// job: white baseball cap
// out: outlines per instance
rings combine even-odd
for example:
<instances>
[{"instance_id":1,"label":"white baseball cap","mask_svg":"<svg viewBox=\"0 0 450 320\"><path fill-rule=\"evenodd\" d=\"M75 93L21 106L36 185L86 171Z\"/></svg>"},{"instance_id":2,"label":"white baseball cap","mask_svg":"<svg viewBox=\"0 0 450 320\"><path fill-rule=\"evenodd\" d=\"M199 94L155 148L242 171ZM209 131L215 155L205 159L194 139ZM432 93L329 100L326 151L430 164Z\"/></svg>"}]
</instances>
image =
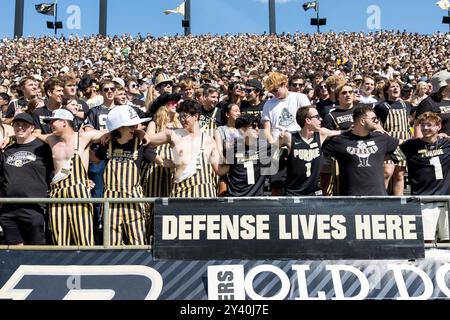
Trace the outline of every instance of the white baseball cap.
<instances>
[{"instance_id":1,"label":"white baseball cap","mask_svg":"<svg viewBox=\"0 0 450 320\"><path fill-rule=\"evenodd\" d=\"M109 132L111 132L121 127L132 126L137 125L141 123L150 121L152 118L140 118L137 113L132 107L125 105L120 105L113 108L108 114L106 122L106 126Z\"/></svg>"},{"instance_id":2,"label":"white baseball cap","mask_svg":"<svg viewBox=\"0 0 450 320\"><path fill-rule=\"evenodd\" d=\"M48 123L54 120L65 120L72 121L74 120L74 116L73 113L66 109L57 109L52 112L52 116L43 118L43 122L46 123Z\"/></svg>"},{"instance_id":3,"label":"white baseball cap","mask_svg":"<svg viewBox=\"0 0 450 320\"><path fill-rule=\"evenodd\" d=\"M448 85L449 83L450 85L450 72L446 71L445 69L434 74L431 79L431 83L433 88L432 93L434 93L438 92L440 88Z\"/></svg>"}]
</instances>

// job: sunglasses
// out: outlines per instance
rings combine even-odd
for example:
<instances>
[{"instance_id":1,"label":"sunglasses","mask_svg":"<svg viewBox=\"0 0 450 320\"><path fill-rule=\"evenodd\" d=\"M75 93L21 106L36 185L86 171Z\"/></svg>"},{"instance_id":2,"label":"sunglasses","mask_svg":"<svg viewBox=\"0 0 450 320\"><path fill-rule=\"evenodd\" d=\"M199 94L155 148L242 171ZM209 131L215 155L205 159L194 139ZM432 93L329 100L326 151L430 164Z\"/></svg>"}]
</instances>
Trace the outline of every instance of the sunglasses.
<instances>
[{"instance_id":1,"label":"sunglasses","mask_svg":"<svg viewBox=\"0 0 450 320\"><path fill-rule=\"evenodd\" d=\"M113 87L104 87L102 91L106 93L107 92L115 92L116 89Z\"/></svg>"},{"instance_id":2,"label":"sunglasses","mask_svg":"<svg viewBox=\"0 0 450 320\"><path fill-rule=\"evenodd\" d=\"M182 120L188 119L187 118L192 116L192 115L185 113L180 113L179 115L178 113L178 117L181 121Z\"/></svg>"},{"instance_id":3,"label":"sunglasses","mask_svg":"<svg viewBox=\"0 0 450 320\"><path fill-rule=\"evenodd\" d=\"M259 129L259 124L258 123L254 123L250 125L250 127L256 130L257 129Z\"/></svg>"},{"instance_id":4,"label":"sunglasses","mask_svg":"<svg viewBox=\"0 0 450 320\"><path fill-rule=\"evenodd\" d=\"M247 94L250 94L251 92L255 90L256 89L246 89L243 91Z\"/></svg>"},{"instance_id":5,"label":"sunglasses","mask_svg":"<svg viewBox=\"0 0 450 320\"><path fill-rule=\"evenodd\" d=\"M139 87L135 84L129 86L132 88L136 88Z\"/></svg>"},{"instance_id":6,"label":"sunglasses","mask_svg":"<svg viewBox=\"0 0 450 320\"><path fill-rule=\"evenodd\" d=\"M365 117L368 119L372 121L372 122L376 122L380 120L375 116L376 117L370 117L372 118Z\"/></svg>"},{"instance_id":7,"label":"sunglasses","mask_svg":"<svg viewBox=\"0 0 450 320\"><path fill-rule=\"evenodd\" d=\"M349 94L353 94L353 90L351 91L341 91L341 94L344 95Z\"/></svg>"},{"instance_id":8,"label":"sunglasses","mask_svg":"<svg viewBox=\"0 0 450 320\"><path fill-rule=\"evenodd\" d=\"M292 83L291 85L294 87L300 87L306 85L303 83Z\"/></svg>"}]
</instances>

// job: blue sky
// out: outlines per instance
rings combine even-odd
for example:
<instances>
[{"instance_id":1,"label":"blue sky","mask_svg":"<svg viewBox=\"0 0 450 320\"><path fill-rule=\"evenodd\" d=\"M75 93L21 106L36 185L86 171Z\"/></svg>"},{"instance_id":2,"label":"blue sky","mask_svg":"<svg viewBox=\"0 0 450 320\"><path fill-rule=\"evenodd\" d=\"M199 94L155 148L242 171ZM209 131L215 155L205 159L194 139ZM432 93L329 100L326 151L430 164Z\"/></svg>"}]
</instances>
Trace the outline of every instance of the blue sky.
<instances>
[{"instance_id":1,"label":"blue sky","mask_svg":"<svg viewBox=\"0 0 450 320\"><path fill-rule=\"evenodd\" d=\"M329 31L366 32L380 30L396 30L429 34L439 31L448 32L449 26L442 24L442 17L448 13L435 5L438 0L320 0L320 17L327 18L327 25L320 29L324 32ZM269 31L268 10L267 0L191 0L191 30L193 34L203 34L207 33L218 34L247 32L260 34ZM178 14L164 15L163 10L176 8L183 0L108 0L108 35L129 33L134 35L139 32L144 35L149 33L155 36L184 34L181 26L182 16ZM67 35L71 34L88 35L98 33L98 21L99 7L98 0L59 0L58 19L63 22L64 28L58 32ZM310 18L315 17L314 10L304 11L301 5L307 0L277 0L276 11L277 33L298 31L308 33L316 32L316 28L309 25ZM53 35L53 31L46 28L45 22L53 17L36 13L34 6L38 3L52 3L54 0L25 0L24 27L24 36L34 36ZM13 37L15 0L0 0L2 5L0 12L0 38Z\"/></svg>"}]
</instances>

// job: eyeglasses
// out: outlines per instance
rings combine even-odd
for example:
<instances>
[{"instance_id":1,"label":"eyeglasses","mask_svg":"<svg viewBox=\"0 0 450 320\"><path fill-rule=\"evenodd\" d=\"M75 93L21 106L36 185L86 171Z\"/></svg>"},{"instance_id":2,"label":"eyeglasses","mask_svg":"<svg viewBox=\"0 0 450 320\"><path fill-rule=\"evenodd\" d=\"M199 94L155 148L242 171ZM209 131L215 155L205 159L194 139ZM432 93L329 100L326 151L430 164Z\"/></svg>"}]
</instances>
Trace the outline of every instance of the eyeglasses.
<instances>
[{"instance_id":1,"label":"eyeglasses","mask_svg":"<svg viewBox=\"0 0 450 320\"><path fill-rule=\"evenodd\" d=\"M315 115L307 117L311 119L315 118L319 120L321 119L320 115L318 114Z\"/></svg>"},{"instance_id":2,"label":"eyeglasses","mask_svg":"<svg viewBox=\"0 0 450 320\"><path fill-rule=\"evenodd\" d=\"M370 117L364 117L367 119L371 120L372 122L376 122L380 120L375 116L373 117L368 118Z\"/></svg>"},{"instance_id":3,"label":"eyeglasses","mask_svg":"<svg viewBox=\"0 0 450 320\"><path fill-rule=\"evenodd\" d=\"M179 115L178 113L178 118L181 120L183 120L188 119L186 118L193 116L187 113L180 113Z\"/></svg>"},{"instance_id":4,"label":"eyeglasses","mask_svg":"<svg viewBox=\"0 0 450 320\"><path fill-rule=\"evenodd\" d=\"M105 93L108 92L115 92L116 89L113 87L106 87L102 89L104 93L105 91Z\"/></svg>"},{"instance_id":5,"label":"eyeglasses","mask_svg":"<svg viewBox=\"0 0 450 320\"><path fill-rule=\"evenodd\" d=\"M305 85L305 83L292 83L291 86L296 87L301 87Z\"/></svg>"}]
</instances>

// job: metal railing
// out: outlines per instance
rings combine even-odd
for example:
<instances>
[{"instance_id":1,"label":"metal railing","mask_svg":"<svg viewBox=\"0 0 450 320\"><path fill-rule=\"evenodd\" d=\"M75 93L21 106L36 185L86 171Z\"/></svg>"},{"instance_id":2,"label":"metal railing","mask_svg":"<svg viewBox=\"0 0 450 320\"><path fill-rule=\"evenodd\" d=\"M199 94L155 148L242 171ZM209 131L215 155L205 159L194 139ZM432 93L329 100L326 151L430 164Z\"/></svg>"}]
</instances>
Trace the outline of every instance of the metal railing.
<instances>
[{"instance_id":1,"label":"metal railing","mask_svg":"<svg viewBox=\"0 0 450 320\"><path fill-rule=\"evenodd\" d=\"M120 249L143 250L152 250L152 245L133 245L111 246L110 241L110 218L108 213L110 204L119 203L154 203L157 199L162 199L164 202L177 199L177 198L115 198L111 199L103 198L86 198L82 199L66 198L0 198L0 204L33 204L74 203L82 203L103 204L103 245L87 246L55 246L51 245L35 246L18 246L0 245L0 249L25 250L89 250ZM339 196L327 197L323 196L315 197L275 197L269 196L267 197L242 197L238 198L234 197L204 198L191 198L194 200L200 200L213 199L225 202L234 202L240 200L248 200L246 199L256 200L260 199L276 201L280 199L291 199L295 202L299 202L303 199L313 199L317 200L326 199L388 199L399 199L402 203L412 199L418 199L422 202L447 202L447 212L450 222L450 216L448 208L450 208L450 196L391 196L387 197L383 196L353 196L349 197ZM450 248L450 243L425 243L425 248Z\"/></svg>"}]
</instances>

